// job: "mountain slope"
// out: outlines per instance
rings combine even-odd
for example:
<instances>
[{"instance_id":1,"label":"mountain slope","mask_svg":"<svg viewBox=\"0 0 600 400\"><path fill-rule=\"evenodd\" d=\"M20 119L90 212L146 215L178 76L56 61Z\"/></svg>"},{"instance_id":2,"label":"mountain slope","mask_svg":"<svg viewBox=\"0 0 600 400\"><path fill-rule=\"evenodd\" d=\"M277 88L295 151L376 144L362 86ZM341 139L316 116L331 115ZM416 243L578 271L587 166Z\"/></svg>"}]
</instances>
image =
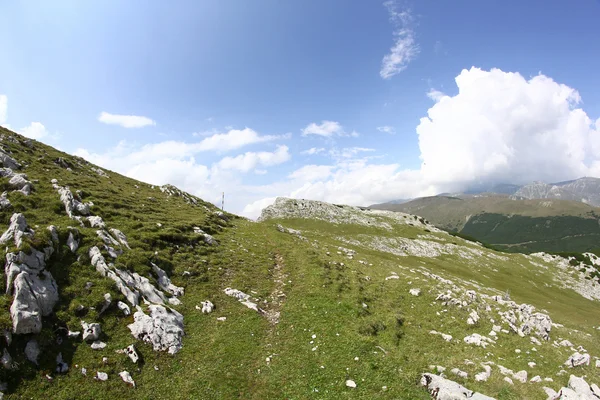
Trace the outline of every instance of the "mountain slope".
<instances>
[{"instance_id":1,"label":"mountain slope","mask_svg":"<svg viewBox=\"0 0 600 400\"><path fill-rule=\"evenodd\" d=\"M1 340L2 364L0 382L7 382L7 398L97 399L124 398L172 399L273 398L391 398L431 399L421 380L433 390L434 381L426 372L440 373L470 389L498 398L546 398L542 385L558 390L569 383L569 374L586 375L589 384L598 380L593 364L568 368L562 364L576 351L600 356L597 321L600 310L597 259L592 257L582 262L544 255L501 254L452 236L412 215L301 200L279 199L255 222L219 212L217 208L171 186L155 187L98 168L89 163L3 129L0 133L1 163L13 173L1 179L6 193L0 212L3 232L9 261L19 256L23 262L5 270L4 282L15 272L49 290L30 302L49 308L50 283L55 281L58 298L42 319L39 333L14 333L11 340ZM23 287L1 297L0 327L13 332L15 321L11 308ZM100 324L102 332L94 344L83 340L81 321ZM529 377L553 378L553 382L520 383L524 370ZM30 274L34 261L26 256L38 253L45 266ZM37 365L30 360L34 340L39 348ZM119 375L126 370L136 385L126 384ZM139 360L123 352L132 343ZM131 308L132 314L124 315L121 303ZM449 371L455 368L462 370L461 377ZM566 338L572 346L559 345Z\"/></svg>"},{"instance_id":2,"label":"mountain slope","mask_svg":"<svg viewBox=\"0 0 600 400\"><path fill-rule=\"evenodd\" d=\"M595 206L600 206L600 178L586 177L575 180L550 184L546 184L541 182L535 182L521 187L513 194L514 198L537 199L557 199L578 201Z\"/></svg>"},{"instance_id":3,"label":"mountain slope","mask_svg":"<svg viewBox=\"0 0 600 400\"><path fill-rule=\"evenodd\" d=\"M580 202L561 200L516 200L505 195L482 194L478 195L462 195L458 197L436 196L417 199L400 205L380 204L371 208L406 212L422 216L441 228L458 232L472 236L484 242L512 251L532 252L541 251L565 251L580 252L589 251L600 247L600 209Z\"/></svg>"}]
</instances>

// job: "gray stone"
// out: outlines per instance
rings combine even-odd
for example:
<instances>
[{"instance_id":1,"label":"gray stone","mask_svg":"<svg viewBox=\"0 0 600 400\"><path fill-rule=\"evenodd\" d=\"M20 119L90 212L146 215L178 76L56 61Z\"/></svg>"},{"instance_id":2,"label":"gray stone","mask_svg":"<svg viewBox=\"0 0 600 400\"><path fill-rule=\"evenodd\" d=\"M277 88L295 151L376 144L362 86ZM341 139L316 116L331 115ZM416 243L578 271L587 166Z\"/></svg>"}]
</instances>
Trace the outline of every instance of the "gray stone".
<instances>
[{"instance_id":1,"label":"gray stone","mask_svg":"<svg viewBox=\"0 0 600 400\"><path fill-rule=\"evenodd\" d=\"M175 310L159 305L148 305L150 315L145 314L139 306L134 314L134 323L127 325L133 336L138 339L152 344L155 351L167 351L171 354L174 354L180 350L182 346L182 340L184 333L183 316Z\"/></svg>"},{"instance_id":2,"label":"gray stone","mask_svg":"<svg viewBox=\"0 0 600 400\"><path fill-rule=\"evenodd\" d=\"M123 371L119 373L119 375L125 383L126 383L134 387L135 387L135 383L130 374L128 371Z\"/></svg>"},{"instance_id":3,"label":"gray stone","mask_svg":"<svg viewBox=\"0 0 600 400\"><path fill-rule=\"evenodd\" d=\"M92 342L98 340L100 336L101 332L101 327L99 323L91 323L89 324L81 320L81 324L83 329L83 340L87 342Z\"/></svg>"},{"instance_id":4,"label":"gray stone","mask_svg":"<svg viewBox=\"0 0 600 400\"><path fill-rule=\"evenodd\" d=\"M38 365L38 358L40 353L40 349L38 343L35 339L33 339L28 341L26 345L24 350L26 358L31 362L37 365Z\"/></svg>"},{"instance_id":5,"label":"gray stone","mask_svg":"<svg viewBox=\"0 0 600 400\"><path fill-rule=\"evenodd\" d=\"M457 383L434 374L428 373L423 373L420 382L421 386L425 386L435 400L455 400L466 399L489 400L494 400L493 398L474 392Z\"/></svg>"},{"instance_id":6,"label":"gray stone","mask_svg":"<svg viewBox=\"0 0 600 400\"><path fill-rule=\"evenodd\" d=\"M151 263L154 273L158 276L157 281L160 288L161 289L177 297L184 295L184 288L176 286L177 285L172 284L165 271L160 268L155 264Z\"/></svg>"}]
</instances>

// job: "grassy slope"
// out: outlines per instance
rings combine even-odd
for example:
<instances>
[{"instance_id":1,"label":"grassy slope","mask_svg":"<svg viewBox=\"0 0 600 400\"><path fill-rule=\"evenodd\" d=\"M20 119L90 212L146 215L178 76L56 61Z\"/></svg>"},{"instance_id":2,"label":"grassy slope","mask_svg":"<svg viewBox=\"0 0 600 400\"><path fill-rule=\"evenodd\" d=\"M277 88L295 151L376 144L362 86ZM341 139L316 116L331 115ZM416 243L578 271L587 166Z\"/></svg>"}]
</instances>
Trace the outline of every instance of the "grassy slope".
<instances>
[{"instance_id":1,"label":"grassy slope","mask_svg":"<svg viewBox=\"0 0 600 400\"><path fill-rule=\"evenodd\" d=\"M448 344L426 332L434 328L461 338L472 332L487 334L492 326L488 321L471 329L466 327L467 310L445 308L434 302L440 288L409 269L423 267L451 279L473 280L502 292L509 288L513 299L547 309L554 319L567 327L553 330L552 337L562 336L582 345L594 355L600 354L597 330L592 329L600 312L599 303L586 300L574 292L556 287L547 271L536 269L522 255L510 255L507 261L487 258L468 260L448 255L435 258L403 257L343 243L337 238L356 239L365 235L414 238L424 233L420 228L399 224L393 231L354 225L334 225L321 221L301 219L255 223L237 218L225 225L201 207L190 207L180 198L166 196L157 189L112 173L108 180L86 170L67 171L52 164L52 158L69 156L37 143L31 155L20 146L10 144L16 159L32 163L26 170L37 189L28 199L14 193L8 194L16 209L24 211L31 226L59 225L61 229L74 223L65 214L49 181L55 177L72 188L85 190L86 199L94 202L93 212L128 236L132 249L117 260L144 274L151 258L171 274L174 283L187 289L178 308L185 316L186 335L183 349L175 356L154 352L148 344L136 343L145 363L137 367L116 351L134 342L126 326L133 320L113 310L101 317L90 314L84 319L101 321L108 347L98 352L79 342L66 341L56 346L51 328L44 331L37 340L46 345L39 370L33 367L17 350L10 350L21 366L20 372L6 375L12 392L7 398L97 399L122 398L174 399L269 398L366 398L430 398L416 383L430 363L467 370L472 377L463 382L469 388L506 399L544 398L540 385L506 385L496 369L487 383L474 383L472 376L481 369L464 365L464 358L476 361L495 360L514 370L527 369L527 361L537 361L536 373L554 378L553 388L566 384L568 377L556 377L557 368L571 353L544 343L538 353L516 358L513 348L530 349L529 341L509 334L494 348L483 349L456 342ZM63 247L50 266L62 293L56 316L45 321L45 326L64 325L79 330L73 311L77 304L96 305L108 290L115 299L122 299L109 282L99 277L84 256L79 263ZM267 300L278 289L285 293L279 324L275 325L222 293L228 285ZM215 234L221 245L211 248L196 242L190 227L197 226ZM72 370L63 376L54 374L54 357L61 350ZM194 306L209 298L217 306L215 313L203 316ZM308 241L275 230L275 223L302 230ZM116 374L126 368L137 382L137 389L128 388ZM94 230L83 230L86 240L80 254L97 241ZM353 260L336 253L339 245L357 250ZM96 371L109 372L109 382L96 382L92 377ZM424 294L415 298L407 293L410 287L422 287ZM472 246L460 239L437 233L441 239ZM347 389L343 383L347 378L357 381L358 389ZM22 349L28 338L16 338L13 349ZM580 369L594 380L598 374L591 367ZM384 281L393 270L402 276L399 280ZM283 279L277 278L276 260L281 260ZM86 281L95 282L91 294L83 290ZM1 213L4 227L13 212ZM3 295L5 315L10 301ZM190 278L182 278L182 271L193 272ZM44 376L47 372L55 376L50 383ZM80 374L79 369L86 366L88 377ZM228 318L222 323L215 319L220 315ZM274 305L270 302L261 306L269 310ZM591 336L571 331L575 327ZM108 365L102 364L102 356L108 357Z\"/></svg>"},{"instance_id":2,"label":"grassy slope","mask_svg":"<svg viewBox=\"0 0 600 400\"><path fill-rule=\"evenodd\" d=\"M395 205L380 204L372 208L412 213L422 216L443 229L457 231L474 237L484 242L496 245L510 251L532 252L543 251L566 251L583 252L598 248L600 241L600 209L580 202L557 200L512 200L505 196L496 196L474 197L470 196L456 197L435 196L414 200L405 204Z\"/></svg>"}]
</instances>

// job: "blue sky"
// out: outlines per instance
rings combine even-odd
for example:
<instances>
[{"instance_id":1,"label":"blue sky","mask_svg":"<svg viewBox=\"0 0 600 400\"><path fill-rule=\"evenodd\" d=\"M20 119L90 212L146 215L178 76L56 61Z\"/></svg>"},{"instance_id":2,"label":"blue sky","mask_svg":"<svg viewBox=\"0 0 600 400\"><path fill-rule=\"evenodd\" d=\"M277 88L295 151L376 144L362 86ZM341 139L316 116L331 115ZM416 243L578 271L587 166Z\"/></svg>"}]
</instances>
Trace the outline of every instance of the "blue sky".
<instances>
[{"instance_id":1,"label":"blue sky","mask_svg":"<svg viewBox=\"0 0 600 400\"><path fill-rule=\"evenodd\" d=\"M464 188L482 182L568 179L600 173L600 122L600 2L595 0L565 1L435 1L235 0L227 1L181 1L176 3L131 1L47 2L0 2L0 97L0 124L121 173L156 184L170 182L213 202L225 191L232 211L252 216L278 194L357 204L364 204Z\"/></svg>"}]
</instances>

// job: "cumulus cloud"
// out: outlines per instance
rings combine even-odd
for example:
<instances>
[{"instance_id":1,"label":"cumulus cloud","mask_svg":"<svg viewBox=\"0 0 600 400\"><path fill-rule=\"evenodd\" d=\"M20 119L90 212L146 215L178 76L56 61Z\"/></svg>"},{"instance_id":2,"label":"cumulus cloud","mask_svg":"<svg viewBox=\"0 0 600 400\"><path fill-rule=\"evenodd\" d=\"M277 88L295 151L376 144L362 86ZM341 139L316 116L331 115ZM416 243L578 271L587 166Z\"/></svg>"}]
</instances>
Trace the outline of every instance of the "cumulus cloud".
<instances>
[{"instance_id":1,"label":"cumulus cloud","mask_svg":"<svg viewBox=\"0 0 600 400\"><path fill-rule=\"evenodd\" d=\"M346 133L340 122L324 120L319 124L313 122L303 129L302 130L302 136L315 135L324 137L343 136L351 136L356 137L360 135L355 131L348 133Z\"/></svg>"},{"instance_id":2,"label":"cumulus cloud","mask_svg":"<svg viewBox=\"0 0 600 400\"><path fill-rule=\"evenodd\" d=\"M395 130L394 127L385 125L387 126L383 126L377 127L377 130L380 132L390 134L395 134Z\"/></svg>"},{"instance_id":3,"label":"cumulus cloud","mask_svg":"<svg viewBox=\"0 0 600 400\"><path fill-rule=\"evenodd\" d=\"M600 176L600 119L592 120L580 107L582 99L576 90L542 75L527 79L519 74L493 69L488 71L477 68L471 68L460 73L455 80L458 90L457 95L432 95L436 101L416 127L422 163L420 169L402 169L399 163L378 164L367 158L357 158L362 148L335 150L334 165L313 165L301 168L289 175L287 181L279 185L277 195L359 205L366 205L396 199L433 195L443 192L462 191L476 185L492 185L498 183L511 183L522 184L537 180L551 182L573 179L584 176ZM260 200L247 207L248 214L267 202Z\"/></svg>"},{"instance_id":4,"label":"cumulus cloud","mask_svg":"<svg viewBox=\"0 0 600 400\"><path fill-rule=\"evenodd\" d=\"M7 117L7 113L8 99L6 95L0 95L0 125L4 125L6 123Z\"/></svg>"},{"instance_id":5,"label":"cumulus cloud","mask_svg":"<svg viewBox=\"0 0 600 400\"><path fill-rule=\"evenodd\" d=\"M233 157L225 157L216 164L217 167L226 170L235 170L243 172L247 172L254 169L259 166L265 167L277 165L288 161L291 157L288 146L281 145L273 152L269 152L265 151L261 152L249 152Z\"/></svg>"},{"instance_id":6,"label":"cumulus cloud","mask_svg":"<svg viewBox=\"0 0 600 400\"><path fill-rule=\"evenodd\" d=\"M32 122L29 126L25 127L17 132L22 135L32 139L39 140L47 136L48 136L48 132L43 124L39 122Z\"/></svg>"},{"instance_id":7,"label":"cumulus cloud","mask_svg":"<svg viewBox=\"0 0 600 400\"><path fill-rule=\"evenodd\" d=\"M419 52L419 48L416 43L414 30L411 28L413 18L411 14L410 10L399 10L399 6L395 0L385 1L384 4L388 11L390 19L394 27L394 43L389 52L383 58L380 71L380 76L384 79L389 79L407 68L408 64L415 59Z\"/></svg>"},{"instance_id":8,"label":"cumulus cloud","mask_svg":"<svg viewBox=\"0 0 600 400\"><path fill-rule=\"evenodd\" d=\"M326 165L306 165L291 173L288 177L293 180L298 180L304 182L311 182L317 180L321 180L327 178L331 175L334 166Z\"/></svg>"},{"instance_id":9,"label":"cumulus cloud","mask_svg":"<svg viewBox=\"0 0 600 400\"><path fill-rule=\"evenodd\" d=\"M126 128L139 128L147 126L152 126L157 125L155 121L149 118L144 116L128 115L112 114L105 112L101 112L98 118L100 122L111 125L117 125Z\"/></svg>"},{"instance_id":10,"label":"cumulus cloud","mask_svg":"<svg viewBox=\"0 0 600 400\"><path fill-rule=\"evenodd\" d=\"M215 133L197 142L166 141L140 145L123 140L113 147L102 153L92 152L85 149L78 149L73 153L98 165L136 179L156 185L170 183L215 204L220 203L221 192L225 191L229 211L240 212L246 204L267 196L278 187L277 184L262 188L249 187L244 184L244 173L252 171L258 175L267 173L267 168L284 163L291 158L288 146L282 145L276 147L274 151L247 152L237 155L211 161L211 157L222 152L236 150L245 146L272 141L278 139L287 139L290 135L261 135L249 128L241 130L233 130L223 133Z\"/></svg>"}]
</instances>

